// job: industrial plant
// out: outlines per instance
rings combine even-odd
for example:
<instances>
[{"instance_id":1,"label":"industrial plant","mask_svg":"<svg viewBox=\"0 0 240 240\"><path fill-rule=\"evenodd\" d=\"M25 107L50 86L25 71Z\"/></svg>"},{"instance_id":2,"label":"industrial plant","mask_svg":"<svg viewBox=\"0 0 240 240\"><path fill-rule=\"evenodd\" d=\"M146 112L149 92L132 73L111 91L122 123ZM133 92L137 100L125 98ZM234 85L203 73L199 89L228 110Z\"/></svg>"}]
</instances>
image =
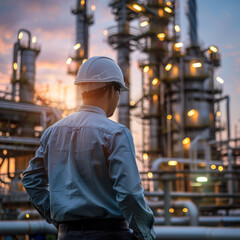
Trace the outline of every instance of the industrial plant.
<instances>
[{"instance_id":1,"label":"industrial plant","mask_svg":"<svg viewBox=\"0 0 240 240\"><path fill-rule=\"evenodd\" d=\"M138 63L141 70L141 96L136 102L130 101L130 92L121 93L118 108L118 122L131 129L131 115L140 121L142 146L137 161L141 168L140 173L146 199L155 216L155 230L158 239L240 239L240 139L231 137L230 110L231 112L230 96L223 94L223 80L215 75L216 69L221 67L221 51L214 43L206 48L201 47L198 35L198 29L197 0L188 0L187 18L189 23L189 46L180 41L181 30L178 17L180 1L176 0L111 0L109 4L109 9L115 17L115 24L106 30L106 41L117 53L117 61L123 73L126 85L131 89L131 82L136 79L130 79L131 53L138 51L143 56ZM56 229L44 221L32 205L20 181L22 174L39 145L41 136L45 129L63 117L65 109L52 105L35 92L35 70L37 66L37 58L41 51L40 45L36 44L29 31L21 28L16 35L16 42L13 47L13 54L11 84L11 91L1 94L0 105L0 239L29 239L40 235L48 239L56 239ZM68 73L75 77L79 68L89 56L89 37L89 29L94 22L94 16L89 11L88 1L76 0L76 7L70 11L76 19L75 55L66 56ZM82 104L79 92L76 101L76 105ZM22 40L23 34L28 37L27 43ZM222 123L223 111L225 115L226 125ZM219 107L225 105L224 111Z\"/></svg>"}]
</instances>

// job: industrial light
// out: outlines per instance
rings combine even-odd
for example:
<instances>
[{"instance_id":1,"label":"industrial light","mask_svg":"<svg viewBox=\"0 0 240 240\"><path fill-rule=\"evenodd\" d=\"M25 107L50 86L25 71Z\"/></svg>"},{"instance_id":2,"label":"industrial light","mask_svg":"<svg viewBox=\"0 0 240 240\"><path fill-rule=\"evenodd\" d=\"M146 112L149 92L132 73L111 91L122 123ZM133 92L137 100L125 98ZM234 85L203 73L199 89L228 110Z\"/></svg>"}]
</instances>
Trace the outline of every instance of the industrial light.
<instances>
[{"instance_id":1,"label":"industrial light","mask_svg":"<svg viewBox=\"0 0 240 240\"><path fill-rule=\"evenodd\" d=\"M170 63L168 63L165 68L166 71L168 71L172 68L172 64Z\"/></svg>"},{"instance_id":2,"label":"industrial light","mask_svg":"<svg viewBox=\"0 0 240 240\"><path fill-rule=\"evenodd\" d=\"M221 116L221 112L219 111L216 112L217 117L220 117Z\"/></svg>"},{"instance_id":3,"label":"industrial light","mask_svg":"<svg viewBox=\"0 0 240 240\"><path fill-rule=\"evenodd\" d=\"M6 136L9 137L10 135L10 133L8 132L6 132Z\"/></svg>"},{"instance_id":4,"label":"industrial light","mask_svg":"<svg viewBox=\"0 0 240 240\"><path fill-rule=\"evenodd\" d=\"M27 219L28 217L29 219L30 215L28 213L25 215Z\"/></svg>"},{"instance_id":5,"label":"industrial light","mask_svg":"<svg viewBox=\"0 0 240 240\"><path fill-rule=\"evenodd\" d=\"M135 101L133 100L130 101L130 106L134 106L135 105Z\"/></svg>"},{"instance_id":6,"label":"industrial light","mask_svg":"<svg viewBox=\"0 0 240 240\"><path fill-rule=\"evenodd\" d=\"M218 169L219 171L223 171L224 170L223 166L219 166Z\"/></svg>"},{"instance_id":7,"label":"industrial light","mask_svg":"<svg viewBox=\"0 0 240 240\"><path fill-rule=\"evenodd\" d=\"M95 5L91 5L91 10L94 11L96 10L96 6Z\"/></svg>"},{"instance_id":8,"label":"industrial light","mask_svg":"<svg viewBox=\"0 0 240 240\"><path fill-rule=\"evenodd\" d=\"M156 102L158 99L158 95L156 94L153 95L153 100Z\"/></svg>"},{"instance_id":9,"label":"industrial light","mask_svg":"<svg viewBox=\"0 0 240 240\"><path fill-rule=\"evenodd\" d=\"M161 213L161 209L159 207L157 210L158 213Z\"/></svg>"},{"instance_id":10,"label":"industrial light","mask_svg":"<svg viewBox=\"0 0 240 240\"><path fill-rule=\"evenodd\" d=\"M156 36L162 41L163 41L165 37L165 33L160 33Z\"/></svg>"},{"instance_id":11,"label":"industrial light","mask_svg":"<svg viewBox=\"0 0 240 240\"><path fill-rule=\"evenodd\" d=\"M5 148L3 151L3 155L7 155L8 152Z\"/></svg>"},{"instance_id":12,"label":"industrial light","mask_svg":"<svg viewBox=\"0 0 240 240\"><path fill-rule=\"evenodd\" d=\"M167 119L170 120L172 119L172 115L168 114L170 115L167 115Z\"/></svg>"},{"instance_id":13,"label":"industrial light","mask_svg":"<svg viewBox=\"0 0 240 240\"><path fill-rule=\"evenodd\" d=\"M196 110L194 109L190 109L192 110L188 111L187 115L190 117L192 117L196 112Z\"/></svg>"},{"instance_id":14,"label":"industrial light","mask_svg":"<svg viewBox=\"0 0 240 240\"><path fill-rule=\"evenodd\" d=\"M18 65L15 61L13 64L13 69L16 70L18 69Z\"/></svg>"},{"instance_id":15,"label":"industrial light","mask_svg":"<svg viewBox=\"0 0 240 240\"><path fill-rule=\"evenodd\" d=\"M213 164L209 167L213 170L215 170L216 169L216 165L214 164Z\"/></svg>"},{"instance_id":16,"label":"industrial light","mask_svg":"<svg viewBox=\"0 0 240 240\"><path fill-rule=\"evenodd\" d=\"M164 12L163 9L159 9L158 13L160 17L163 17L164 16Z\"/></svg>"},{"instance_id":17,"label":"industrial light","mask_svg":"<svg viewBox=\"0 0 240 240\"><path fill-rule=\"evenodd\" d=\"M35 44L37 40L36 36L33 36L32 39L32 43Z\"/></svg>"},{"instance_id":18,"label":"industrial light","mask_svg":"<svg viewBox=\"0 0 240 240\"><path fill-rule=\"evenodd\" d=\"M158 78L154 78L152 81L152 85L157 85L158 81L159 82Z\"/></svg>"},{"instance_id":19,"label":"industrial light","mask_svg":"<svg viewBox=\"0 0 240 240\"><path fill-rule=\"evenodd\" d=\"M173 12L172 11L172 9L168 7L165 7L164 10L169 13Z\"/></svg>"},{"instance_id":20,"label":"industrial light","mask_svg":"<svg viewBox=\"0 0 240 240\"><path fill-rule=\"evenodd\" d=\"M165 4L169 5L167 6L171 6L172 3L169 1Z\"/></svg>"},{"instance_id":21,"label":"industrial light","mask_svg":"<svg viewBox=\"0 0 240 240\"><path fill-rule=\"evenodd\" d=\"M196 181L200 183L207 182L208 182L208 178L204 176L200 176L196 178Z\"/></svg>"},{"instance_id":22,"label":"industrial light","mask_svg":"<svg viewBox=\"0 0 240 240\"><path fill-rule=\"evenodd\" d=\"M142 11L144 9L142 7L137 4L133 4L133 8L138 11Z\"/></svg>"},{"instance_id":23,"label":"industrial light","mask_svg":"<svg viewBox=\"0 0 240 240\"><path fill-rule=\"evenodd\" d=\"M168 160L168 165L171 166L175 166L179 163L175 160L170 160L169 162Z\"/></svg>"},{"instance_id":24,"label":"industrial light","mask_svg":"<svg viewBox=\"0 0 240 240\"><path fill-rule=\"evenodd\" d=\"M185 45L181 42L177 43L176 42L174 46L177 48L180 48L184 46Z\"/></svg>"},{"instance_id":25,"label":"industrial light","mask_svg":"<svg viewBox=\"0 0 240 240\"><path fill-rule=\"evenodd\" d=\"M188 211L188 208L183 208L182 212L183 211L185 213L189 212Z\"/></svg>"},{"instance_id":26,"label":"industrial light","mask_svg":"<svg viewBox=\"0 0 240 240\"><path fill-rule=\"evenodd\" d=\"M200 62L195 62L197 63L194 63L193 62L192 67L197 68L202 67L202 63Z\"/></svg>"},{"instance_id":27,"label":"industrial light","mask_svg":"<svg viewBox=\"0 0 240 240\"><path fill-rule=\"evenodd\" d=\"M78 43L74 46L74 50L76 50L80 48L82 46L80 45L82 44Z\"/></svg>"},{"instance_id":28,"label":"industrial light","mask_svg":"<svg viewBox=\"0 0 240 240\"><path fill-rule=\"evenodd\" d=\"M191 138L187 137L186 138L182 140L182 144L186 145L186 144L190 143L190 139Z\"/></svg>"},{"instance_id":29,"label":"industrial light","mask_svg":"<svg viewBox=\"0 0 240 240\"><path fill-rule=\"evenodd\" d=\"M88 59L83 59L82 64L86 62L87 60Z\"/></svg>"},{"instance_id":30,"label":"industrial light","mask_svg":"<svg viewBox=\"0 0 240 240\"><path fill-rule=\"evenodd\" d=\"M19 41L21 38L22 40L23 34L23 32L20 32L18 36Z\"/></svg>"},{"instance_id":31,"label":"industrial light","mask_svg":"<svg viewBox=\"0 0 240 240\"><path fill-rule=\"evenodd\" d=\"M225 83L224 82L224 80L220 77L216 77L216 80L221 84Z\"/></svg>"},{"instance_id":32,"label":"industrial light","mask_svg":"<svg viewBox=\"0 0 240 240\"><path fill-rule=\"evenodd\" d=\"M148 154L146 153L143 154L143 159L146 160L148 160Z\"/></svg>"},{"instance_id":33,"label":"industrial light","mask_svg":"<svg viewBox=\"0 0 240 240\"><path fill-rule=\"evenodd\" d=\"M153 173L152 172L148 172L148 174L147 174L149 179L153 178Z\"/></svg>"},{"instance_id":34,"label":"industrial light","mask_svg":"<svg viewBox=\"0 0 240 240\"><path fill-rule=\"evenodd\" d=\"M81 5L84 5L85 4L85 0L81 0Z\"/></svg>"},{"instance_id":35,"label":"industrial light","mask_svg":"<svg viewBox=\"0 0 240 240\"><path fill-rule=\"evenodd\" d=\"M150 23L148 21L144 21L140 23L140 27L144 27L148 25Z\"/></svg>"},{"instance_id":36,"label":"industrial light","mask_svg":"<svg viewBox=\"0 0 240 240\"><path fill-rule=\"evenodd\" d=\"M106 36L108 35L108 30L106 28L103 32L103 35Z\"/></svg>"},{"instance_id":37,"label":"industrial light","mask_svg":"<svg viewBox=\"0 0 240 240\"><path fill-rule=\"evenodd\" d=\"M172 208L170 208L169 211L170 213L174 213L174 209Z\"/></svg>"},{"instance_id":38,"label":"industrial light","mask_svg":"<svg viewBox=\"0 0 240 240\"><path fill-rule=\"evenodd\" d=\"M210 46L210 48L209 48L211 51L216 53L218 50L215 46Z\"/></svg>"},{"instance_id":39,"label":"industrial light","mask_svg":"<svg viewBox=\"0 0 240 240\"><path fill-rule=\"evenodd\" d=\"M149 66L145 66L143 69L143 70L145 73L149 71L150 67Z\"/></svg>"},{"instance_id":40,"label":"industrial light","mask_svg":"<svg viewBox=\"0 0 240 240\"><path fill-rule=\"evenodd\" d=\"M68 65L72 62L72 58L69 57L66 62L67 65L68 63Z\"/></svg>"},{"instance_id":41,"label":"industrial light","mask_svg":"<svg viewBox=\"0 0 240 240\"><path fill-rule=\"evenodd\" d=\"M175 27L174 27L176 32L180 32L181 29L179 25L175 25Z\"/></svg>"}]
</instances>

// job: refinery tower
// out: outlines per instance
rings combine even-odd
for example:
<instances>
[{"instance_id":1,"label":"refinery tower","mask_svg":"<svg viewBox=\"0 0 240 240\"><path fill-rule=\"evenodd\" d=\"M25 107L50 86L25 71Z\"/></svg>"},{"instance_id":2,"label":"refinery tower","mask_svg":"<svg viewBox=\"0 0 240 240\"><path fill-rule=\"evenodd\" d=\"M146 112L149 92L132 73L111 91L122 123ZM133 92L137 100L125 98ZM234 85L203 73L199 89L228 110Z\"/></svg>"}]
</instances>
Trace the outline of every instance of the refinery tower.
<instances>
[{"instance_id":1,"label":"refinery tower","mask_svg":"<svg viewBox=\"0 0 240 240\"><path fill-rule=\"evenodd\" d=\"M200 44L198 36L197 0L187 0L188 9L187 14L189 29L189 46L180 41L181 29L178 21L180 0L110 0L109 7L115 17L115 24L107 29L107 42L117 53L117 61L123 73L125 82L130 89L132 81L141 81L141 97L134 103L130 101L130 93L121 93L118 109L118 121L130 128L134 125L129 121L135 116L141 124L141 148L137 155L137 159L148 205L152 208L155 216L155 228L158 239L240 239L240 187L239 183L240 163L240 152L239 139L232 138L230 132L230 98L222 93L221 79L216 80L215 72L220 66L220 49L213 44L204 49ZM22 239L27 239L28 234L39 234L45 238L50 233L55 240L56 229L45 222L31 204L20 182L21 175L39 145L41 135L46 128L61 118L62 109L54 108L38 95L35 88L35 72L37 58L40 53L40 47L27 29L19 29L13 49L11 92L5 92L1 96L0 105L0 240L6 236L21 235ZM93 15L89 13L89 1L77 0L75 8L71 11L76 19L76 34L73 52L67 60L68 73L75 76L82 63L88 58L89 42L89 27L93 22ZM131 54L137 51L142 58L138 59L141 72L141 79L130 79L131 63ZM225 103L226 125L222 124L220 104ZM81 104L80 95L77 91L77 105ZM95 10L95 6L91 6L91 12Z\"/></svg>"}]
</instances>

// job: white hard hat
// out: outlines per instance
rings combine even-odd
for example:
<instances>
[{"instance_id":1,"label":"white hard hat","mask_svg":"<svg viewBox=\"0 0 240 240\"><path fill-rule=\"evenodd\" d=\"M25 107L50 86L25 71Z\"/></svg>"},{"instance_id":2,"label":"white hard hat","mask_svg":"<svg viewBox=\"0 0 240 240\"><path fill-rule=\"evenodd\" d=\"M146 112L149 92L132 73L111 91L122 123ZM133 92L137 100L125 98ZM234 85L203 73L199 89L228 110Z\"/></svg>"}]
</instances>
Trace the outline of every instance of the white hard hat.
<instances>
[{"instance_id":1,"label":"white hard hat","mask_svg":"<svg viewBox=\"0 0 240 240\"><path fill-rule=\"evenodd\" d=\"M93 84L88 84L91 86L89 90L92 90L111 82L115 82L120 84L121 86L120 90L123 91L129 91L125 84L122 72L120 68L115 62L113 59L103 56L96 56L90 58L85 62L83 64L80 68L77 75L76 80L74 83L77 85L84 85L87 83L91 83ZM97 83L94 88L93 83Z\"/></svg>"}]
</instances>

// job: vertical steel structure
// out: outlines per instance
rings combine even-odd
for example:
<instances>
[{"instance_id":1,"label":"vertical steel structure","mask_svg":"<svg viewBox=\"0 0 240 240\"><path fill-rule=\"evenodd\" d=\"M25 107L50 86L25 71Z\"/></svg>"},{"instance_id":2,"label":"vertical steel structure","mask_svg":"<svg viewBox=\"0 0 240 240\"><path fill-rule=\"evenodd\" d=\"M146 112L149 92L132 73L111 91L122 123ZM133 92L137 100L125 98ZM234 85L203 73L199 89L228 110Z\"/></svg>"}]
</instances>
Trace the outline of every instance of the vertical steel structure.
<instances>
[{"instance_id":1,"label":"vertical steel structure","mask_svg":"<svg viewBox=\"0 0 240 240\"><path fill-rule=\"evenodd\" d=\"M24 29L20 29L18 32L18 41L14 44L13 63L12 86L12 98L14 101L17 94L17 84L19 87L19 100L22 102L33 102L34 95L35 75L35 66L36 58L40 51L40 47L36 43L32 43L32 39L31 34L28 30ZM22 41L23 33L26 33L28 37L27 43ZM20 64L17 63L20 61Z\"/></svg>"},{"instance_id":2,"label":"vertical steel structure","mask_svg":"<svg viewBox=\"0 0 240 240\"><path fill-rule=\"evenodd\" d=\"M88 59L89 39L89 26L94 23L93 22L93 15L89 14L88 15L88 11L87 0L77 0L76 7L76 8L72 10L72 13L76 15L76 40L74 48L74 52L73 56L68 59L71 59L75 65L74 64L74 67L72 63L71 66L69 61L68 73L73 75L76 76L79 68L86 59ZM79 106L82 102L82 100L79 88L76 88L76 106Z\"/></svg>"}]
</instances>

